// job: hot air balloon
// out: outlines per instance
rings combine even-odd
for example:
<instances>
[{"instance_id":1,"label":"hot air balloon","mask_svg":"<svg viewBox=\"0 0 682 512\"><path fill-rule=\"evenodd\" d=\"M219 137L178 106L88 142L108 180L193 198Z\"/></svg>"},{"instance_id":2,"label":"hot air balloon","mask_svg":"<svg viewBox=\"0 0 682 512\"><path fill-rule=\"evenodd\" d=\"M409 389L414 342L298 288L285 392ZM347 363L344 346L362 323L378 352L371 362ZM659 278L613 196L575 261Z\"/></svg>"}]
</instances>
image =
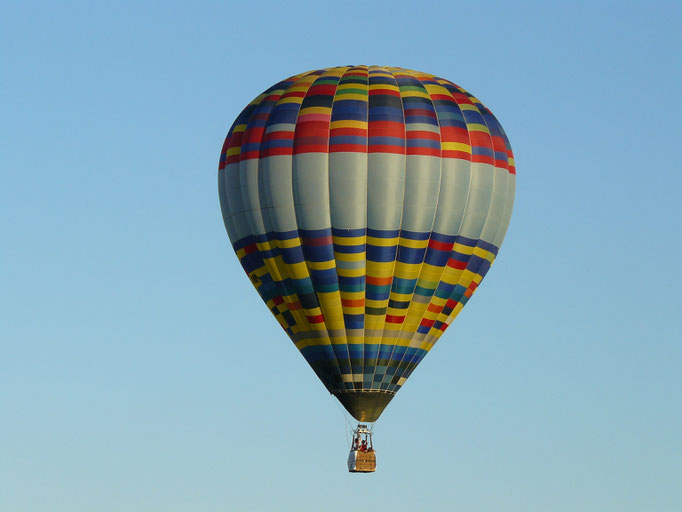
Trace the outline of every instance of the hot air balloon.
<instances>
[{"instance_id":1,"label":"hot air balloon","mask_svg":"<svg viewBox=\"0 0 682 512\"><path fill-rule=\"evenodd\" d=\"M330 393L360 422L375 422L396 393L466 304L487 273L498 252L510 221L515 189L515 167L510 144L499 122L479 100L452 82L430 74L394 67L368 66L341 66L302 73L279 82L255 98L238 116L229 131L221 153L218 176L220 202L225 226L241 265L268 308Z\"/></svg>"}]
</instances>

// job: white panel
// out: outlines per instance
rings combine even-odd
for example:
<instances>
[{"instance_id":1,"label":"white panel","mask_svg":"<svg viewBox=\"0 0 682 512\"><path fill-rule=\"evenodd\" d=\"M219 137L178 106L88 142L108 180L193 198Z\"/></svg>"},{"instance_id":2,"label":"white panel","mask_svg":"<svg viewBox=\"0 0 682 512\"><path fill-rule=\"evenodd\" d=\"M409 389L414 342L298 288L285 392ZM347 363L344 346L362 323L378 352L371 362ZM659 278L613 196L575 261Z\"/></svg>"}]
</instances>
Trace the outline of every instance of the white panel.
<instances>
[{"instance_id":1,"label":"white panel","mask_svg":"<svg viewBox=\"0 0 682 512\"><path fill-rule=\"evenodd\" d=\"M483 229L488 212L492 195L494 179L494 165L477 162L471 164L472 172L471 185L463 223L460 232L461 235L474 239L478 239Z\"/></svg>"},{"instance_id":2,"label":"white panel","mask_svg":"<svg viewBox=\"0 0 682 512\"><path fill-rule=\"evenodd\" d=\"M469 161L444 157L441 162L442 170L441 182L436 217L433 230L438 233L448 235L455 235L459 233L462 223L469 193L471 174L471 165Z\"/></svg>"},{"instance_id":3,"label":"white panel","mask_svg":"<svg viewBox=\"0 0 682 512\"><path fill-rule=\"evenodd\" d=\"M293 195L292 172L293 158L288 155L275 155L261 159L260 189L261 193L261 208L263 209L265 225L268 232L272 231L281 232L296 230L297 226Z\"/></svg>"},{"instance_id":4,"label":"white panel","mask_svg":"<svg viewBox=\"0 0 682 512\"><path fill-rule=\"evenodd\" d=\"M240 169L240 183L242 198L250 227L253 234L265 234L265 227L263 221L260 204L259 189L258 183L259 181L259 165L260 159L248 159L240 162L239 171Z\"/></svg>"},{"instance_id":5,"label":"white panel","mask_svg":"<svg viewBox=\"0 0 682 512\"><path fill-rule=\"evenodd\" d=\"M333 228L348 229L366 228L367 224L367 154L361 153L333 153L329 154L330 172L330 194L331 224Z\"/></svg>"},{"instance_id":6,"label":"white panel","mask_svg":"<svg viewBox=\"0 0 682 512\"><path fill-rule=\"evenodd\" d=\"M330 228L331 224L330 217L329 194L328 154L324 153L307 153L293 156L293 178L294 200L298 224L301 229L309 230Z\"/></svg>"},{"instance_id":7,"label":"white panel","mask_svg":"<svg viewBox=\"0 0 682 512\"><path fill-rule=\"evenodd\" d=\"M226 166L225 173L226 197L231 220L233 224L237 240L241 239L252 234L246 214L242 198L240 180L239 163L231 163Z\"/></svg>"},{"instance_id":8,"label":"white panel","mask_svg":"<svg viewBox=\"0 0 682 512\"><path fill-rule=\"evenodd\" d=\"M505 180L508 183L505 194L505 207L502 213L502 216L500 228L494 239L493 244L499 248L504 240L510 221L512 213L515 195L516 175L507 173Z\"/></svg>"},{"instance_id":9,"label":"white panel","mask_svg":"<svg viewBox=\"0 0 682 512\"><path fill-rule=\"evenodd\" d=\"M508 182L505 177L510 173L505 169L496 167L494 171L494 179L491 202L489 208L486 220L483 229L479 238L492 244L503 224L503 215L506 208L507 188Z\"/></svg>"},{"instance_id":10,"label":"white panel","mask_svg":"<svg viewBox=\"0 0 682 512\"><path fill-rule=\"evenodd\" d=\"M405 197L403 208L402 229L410 231L423 232L431 232L437 206L441 175L441 157L417 155L407 155Z\"/></svg>"},{"instance_id":11,"label":"white panel","mask_svg":"<svg viewBox=\"0 0 682 512\"><path fill-rule=\"evenodd\" d=\"M221 210L225 227L231 242L234 243L238 240L235 227L230 215L227 195L226 182L226 173L224 169L218 172L218 187Z\"/></svg>"},{"instance_id":12,"label":"white panel","mask_svg":"<svg viewBox=\"0 0 682 512\"><path fill-rule=\"evenodd\" d=\"M384 230L399 230L402 216L405 184L405 155L373 153L368 155L367 227L371 229Z\"/></svg>"}]
</instances>

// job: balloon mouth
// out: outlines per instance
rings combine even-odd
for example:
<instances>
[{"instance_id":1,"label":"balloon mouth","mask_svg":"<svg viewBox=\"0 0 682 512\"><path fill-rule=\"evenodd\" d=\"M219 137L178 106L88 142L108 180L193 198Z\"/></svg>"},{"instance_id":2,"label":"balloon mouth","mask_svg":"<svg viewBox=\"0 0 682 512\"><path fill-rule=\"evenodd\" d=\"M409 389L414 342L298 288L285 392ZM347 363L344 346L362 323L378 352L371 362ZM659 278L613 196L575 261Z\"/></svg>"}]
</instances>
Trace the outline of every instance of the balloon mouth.
<instances>
[{"instance_id":1,"label":"balloon mouth","mask_svg":"<svg viewBox=\"0 0 682 512\"><path fill-rule=\"evenodd\" d=\"M383 411L395 395L395 392L376 390L341 390L332 393L350 414L359 422L373 422L377 420Z\"/></svg>"}]
</instances>

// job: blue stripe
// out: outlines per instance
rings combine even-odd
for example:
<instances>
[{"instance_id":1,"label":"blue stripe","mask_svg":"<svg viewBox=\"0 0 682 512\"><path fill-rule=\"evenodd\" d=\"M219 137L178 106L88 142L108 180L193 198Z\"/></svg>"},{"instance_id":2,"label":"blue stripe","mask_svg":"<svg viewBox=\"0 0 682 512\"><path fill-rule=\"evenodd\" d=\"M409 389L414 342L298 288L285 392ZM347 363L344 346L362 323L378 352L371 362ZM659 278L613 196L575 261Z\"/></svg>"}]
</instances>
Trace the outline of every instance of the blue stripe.
<instances>
[{"instance_id":1,"label":"blue stripe","mask_svg":"<svg viewBox=\"0 0 682 512\"><path fill-rule=\"evenodd\" d=\"M424 262L431 265L439 267L444 267L449 259L450 255L450 251L441 250L430 248L428 248L425 257Z\"/></svg>"},{"instance_id":2,"label":"blue stripe","mask_svg":"<svg viewBox=\"0 0 682 512\"><path fill-rule=\"evenodd\" d=\"M400 231L398 230L380 230L368 228L367 231L367 236L378 238L398 238Z\"/></svg>"},{"instance_id":3,"label":"blue stripe","mask_svg":"<svg viewBox=\"0 0 682 512\"><path fill-rule=\"evenodd\" d=\"M429 139L423 139L407 139L406 143L407 147L426 147L436 149L440 149L440 141L433 140Z\"/></svg>"},{"instance_id":4,"label":"blue stripe","mask_svg":"<svg viewBox=\"0 0 682 512\"><path fill-rule=\"evenodd\" d=\"M354 245L350 246L348 245L344 245L334 244L332 249L336 252L346 254L354 254L361 253L365 251L365 244L359 245Z\"/></svg>"},{"instance_id":5,"label":"blue stripe","mask_svg":"<svg viewBox=\"0 0 682 512\"><path fill-rule=\"evenodd\" d=\"M386 262L395 261L397 248L397 245L389 246L376 246L369 244L366 245L367 257L366 257L368 261L381 262Z\"/></svg>"},{"instance_id":6,"label":"blue stripe","mask_svg":"<svg viewBox=\"0 0 682 512\"><path fill-rule=\"evenodd\" d=\"M385 300L389 298L390 292L390 285L374 285L366 284L366 298L373 300Z\"/></svg>"},{"instance_id":7,"label":"blue stripe","mask_svg":"<svg viewBox=\"0 0 682 512\"><path fill-rule=\"evenodd\" d=\"M354 315L348 314L344 314L344 321L346 329L360 329L364 327L364 314Z\"/></svg>"},{"instance_id":8,"label":"blue stripe","mask_svg":"<svg viewBox=\"0 0 682 512\"><path fill-rule=\"evenodd\" d=\"M332 228L332 235L340 237L355 237L364 236L366 232L366 228L348 229L336 228Z\"/></svg>"},{"instance_id":9,"label":"blue stripe","mask_svg":"<svg viewBox=\"0 0 682 512\"><path fill-rule=\"evenodd\" d=\"M416 285L417 279L406 279L394 277L392 285L392 290L394 293L407 294L412 294Z\"/></svg>"},{"instance_id":10,"label":"blue stripe","mask_svg":"<svg viewBox=\"0 0 682 512\"><path fill-rule=\"evenodd\" d=\"M477 155L483 155L492 157L495 155L494 154L493 150L487 147L481 146L472 146L472 154Z\"/></svg>"},{"instance_id":11,"label":"blue stripe","mask_svg":"<svg viewBox=\"0 0 682 512\"><path fill-rule=\"evenodd\" d=\"M400 235L401 237L412 240L429 240L431 233L429 232L418 232L405 230L401 230Z\"/></svg>"},{"instance_id":12,"label":"blue stripe","mask_svg":"<svg viewBox=\"0 0 682 512\"><path fill-rule=\"evenodd\" d=\"M404 263L411 264L419 263L420 265L424 260L425 248L411 248L403 246L400 246L398 250L397 261Z\"/></svg>"},{"instance_id":13,"label":"blue stripe","mask_svg":"<svg viewBox=\"0 0 682 512\"><path fill-rule=\"evenodd\" d=\"M405 139L397 137L381 136L372 136L368 138L368 145L372 146L373 145L387 145L398 146L405 147Z\"/></svg>"},{"instance_id":14,"label":"blue stripe","mask_svg":"<svg viewBox=\"0 0 682 512\"><path fill-rule=\"evenodd\" d=\"M331 244L323 246L319 246L307 245L303 244L303 250L307 261L312 262L323 262L330 261L334 260L334 254L333 247Z\"/></svg>"},{"instance_id":15,"label":"blue stripe","mask_svg":"<svg viewBox=\"0 0 682 512\"><path fill-rule=\"evenodd\" d=\"M330 145L343 144L348 144L365 145L367 142L367 138L362 136L340 135L331 135L329 141Z\"/></svg>"}]
</instances>

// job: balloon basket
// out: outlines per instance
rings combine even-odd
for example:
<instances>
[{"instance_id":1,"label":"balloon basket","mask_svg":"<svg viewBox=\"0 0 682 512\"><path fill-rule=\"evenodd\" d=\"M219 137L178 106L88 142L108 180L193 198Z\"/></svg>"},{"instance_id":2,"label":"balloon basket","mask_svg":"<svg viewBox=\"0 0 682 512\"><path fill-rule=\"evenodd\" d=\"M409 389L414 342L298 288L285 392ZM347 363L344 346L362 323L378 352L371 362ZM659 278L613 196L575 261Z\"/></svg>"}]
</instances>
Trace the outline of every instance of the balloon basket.
<instances>
[{"instance_id":1,"label":"balloon basket","mask_svg":"<svg viewBox=\"0 0 682 512\"><path fill-rule=\"evenodd\" d=\"M363 424L359 424L357 428L353 430L353 436L347 463L349 472L354 473L370 473L376 471L376 452L373 447L372 432Z\"/></svg>"}]
</instances>

